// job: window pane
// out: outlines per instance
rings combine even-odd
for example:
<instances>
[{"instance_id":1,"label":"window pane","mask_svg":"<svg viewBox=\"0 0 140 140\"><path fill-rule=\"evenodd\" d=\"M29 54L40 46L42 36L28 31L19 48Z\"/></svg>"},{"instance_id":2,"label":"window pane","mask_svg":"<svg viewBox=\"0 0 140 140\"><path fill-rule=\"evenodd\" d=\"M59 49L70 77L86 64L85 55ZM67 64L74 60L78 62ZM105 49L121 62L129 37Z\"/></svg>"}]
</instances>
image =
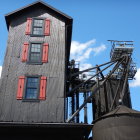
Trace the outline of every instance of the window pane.
<instances>
[{"instance_id":1,"label":"window pane","mask_svg":"<svg viewBox=\"0 0 140 140\"><path fill-rule=\"evenodd\" d=\"M29 99L37 99L37 89L30 89L30 88L26 90L26 97L24 98Z\"/></svg>"},{"instance_id":2,"label":"window pane","mask_svg":"<svg viewBox=\"0 0 140 140\"><path fill-rule=\"evenodd\" d=\"M42 35L43 33L43 28L38 27L34 27L33 30L33 34L38 35Z\"/></svg>"},{"instance_id":3,"label":"window pane","mask_svg":"<svg viewBox=\"0 0 140 140\"><path fill-rule=\"evenodd\" d=\"M31 77L27 78L27 83L25 97L27 99L37 99L38 91L38 86L39 78L37 77Z\"/></svg>"},{"instance_id":4,"label":"window pane","mask_svg":"<svg viewBox=\"0 0 140 140\"><path fill-rule=\"evenodd\" d=\"M30 61L37 62L41 61L40 60L40 53L31 53L30 57Z\"/></svg>"},{"instance_id":5,"label":"window pane","mask_svg":"<svg viewBox=\"0 0 140 140\"><path fill-rule=\"evenodd\" d=\"M28 78L27 81L27 87L30 87L37 88L38 84L38 78Z\"/></svg>"},{"instance_id":6,"label":"window pane","mask_svg":"<svg viewBox=\"0 0 140 140\"><path fill-rule=\"evenodd\" d=\"M34 26L42 27L43 25L43 20L37 19L35 19L34 22Z\"/></svg>"},{"instance_id":7,"label":"window pane","mask_svg":"<svg viewBox=\"0 0 140 140\"><path fill-rule=\"evenodd\" d=\"M31 44L30 58L30 61L35 62L40 62L41 60L41 44Z\"/></svg>"},{"instance_id":8,"label":"window pane","mask_svg":"<svg viewBox=\"0 0 140 140\"><path fill-rule=\"evenodd\" d=\"M31 52L40 52L41 46L41 44L32 44L31 48Z\"/></svg>"}]
</instances>

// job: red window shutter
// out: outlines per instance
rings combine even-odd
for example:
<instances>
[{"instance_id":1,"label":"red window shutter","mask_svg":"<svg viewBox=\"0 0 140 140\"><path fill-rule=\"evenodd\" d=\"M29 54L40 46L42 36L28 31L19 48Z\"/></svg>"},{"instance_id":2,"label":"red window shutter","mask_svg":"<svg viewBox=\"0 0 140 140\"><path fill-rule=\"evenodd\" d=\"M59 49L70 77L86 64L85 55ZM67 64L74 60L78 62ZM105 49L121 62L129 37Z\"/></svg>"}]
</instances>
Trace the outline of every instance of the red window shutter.
<instances>
[{"instance_id":1,"label":"red window shutter","mask_svg":"<svg viewBox=\"0 0 140 140\"><path fill-rule=\"evenodd\" d=\"M27 35L31 34L31 30L32 18L27 18L26 29L25 34Z\"/></svg>"},{"instance_id":2,"label":"red window shutter","mask_svg":"<svg viewBox=\"0 0 140 140\"><path fill-rule=\"evenodd\" d=\"M23 95L24 86L25 80L25 76L19 76L18 84L17 93L17 98L18 100L22 99Z\"/></svg>"},{"instance_id":3,"label":"red window shutter","mask_svg":"<svg viewBox=\"0 0 140 140\"><path fill-rule=\"evenodd\" d=\"M28 53L29 43L24 43L22 50L22 62L26 62L27 61Z\"/></svg>"},{"instance_id":4,"label":"red window shutter","mask_svg":"<svg viewBox=\"0 0 140 140\"><path fill-rule=\"evenodd\" d=\"M48 62L48 57L49 45L48 43L44 43L43 46L42 61L43 62L45 62L43 63Z\"/></svg>"},{"instance_id":5,"label":"red window shutter","mask_svg":"<svg viewBox=\"0 0 140 140\"><path fill-rule=\"evenodd\" d=\"M47 81L47 77L43 76L41 77L40 86L40 92L39 99L41 100L45 100L46 98L46 91Z\"/></svg>"},{"instance_id":6,"label":"red window shutter","mask_svg":"<svg viewBox=\"0 0 140 140\"><path fill-rule=\"evenodd\" d=\"M50 34L50 21L51 20L47 19L45 21L45 26L44 35L49 36Z\"/></svg>"}]
</instances>

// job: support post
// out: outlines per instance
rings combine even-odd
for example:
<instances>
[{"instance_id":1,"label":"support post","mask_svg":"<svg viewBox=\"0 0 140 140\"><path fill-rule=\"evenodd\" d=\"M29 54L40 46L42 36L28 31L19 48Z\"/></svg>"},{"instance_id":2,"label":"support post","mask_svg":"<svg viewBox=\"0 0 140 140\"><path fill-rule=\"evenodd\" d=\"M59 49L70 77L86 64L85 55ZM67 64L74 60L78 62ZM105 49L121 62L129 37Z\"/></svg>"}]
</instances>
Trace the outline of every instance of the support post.
<instances>
[{"instance_id":1,"label":"support post","mask_svg":"<svg viewBox=\"0 0 140 140\"><path fill-rule=\"evenodd\" d=\"M79 94L77 90L76 93L76 111L79 107ZM79 123L79 112L76 117L76 122Z\"/></svg>"},{"instance_id":2,"label":"support post","mask_svg":"<svg viewBox=\"0 0 140 140\"><path fill-rule=\"evenodd\" d=\"M84 123L87 123L87 103L84 107ZM85 91L84 93L84 102L85 102L87 97L87 93Z\"/></svg>"}]
</instances>

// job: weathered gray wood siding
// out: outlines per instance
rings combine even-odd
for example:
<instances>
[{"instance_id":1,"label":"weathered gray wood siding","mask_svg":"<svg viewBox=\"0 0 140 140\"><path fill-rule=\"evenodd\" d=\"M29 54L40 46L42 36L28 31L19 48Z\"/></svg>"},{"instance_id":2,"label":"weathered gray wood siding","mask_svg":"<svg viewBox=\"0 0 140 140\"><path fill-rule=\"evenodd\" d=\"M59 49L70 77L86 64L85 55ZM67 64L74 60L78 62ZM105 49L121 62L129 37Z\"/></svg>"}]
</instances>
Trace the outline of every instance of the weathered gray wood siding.
<instances>
[{"instance_id":1,"label":"weathered gray wood siding","mask_svg":"<svg viewBox=\"0 0 140 140\"><path fill-rule=\"evenodd\" d=\"M54 15L48 13L47 9L40 9L38 8L24 14L14 19L13 20L9 28L9 32L7 45L7 49L5 57L1 79L0 94L0 121L28 122L64 122L64 97L65 63L65 22L58 18ZM27 75L40 75L47 76L47 98L45 101L35 102L25 102L16 99L17 86L18 82L18 76ZM22 48L24 42L28 42L32 41L40 41L44 42L49 43L49 58L48 63L44 63L43 65L30 65L21 62L21 58ZM50 32L50 36L40 37L30 37L29 35L25 35L26 21L28 17L42 17L47 18L51 20Z\"/></svg>"}]
</instances>

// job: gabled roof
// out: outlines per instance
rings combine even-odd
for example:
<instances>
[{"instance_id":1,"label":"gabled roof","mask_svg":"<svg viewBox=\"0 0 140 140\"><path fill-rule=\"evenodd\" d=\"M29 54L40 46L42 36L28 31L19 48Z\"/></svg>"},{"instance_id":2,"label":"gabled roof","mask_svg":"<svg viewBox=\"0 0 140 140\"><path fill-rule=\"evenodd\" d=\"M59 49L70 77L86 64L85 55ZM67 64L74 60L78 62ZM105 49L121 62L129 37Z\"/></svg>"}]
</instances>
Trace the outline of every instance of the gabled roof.
<instances>
[{"instance_id":1,"label":"gabled roof","mask_svg":"<svg viewBox=\"0 0 140 140\"><path fill-rule=\"evenodd\" d=\"M73 20L71 17L60 11L49 5L44 2L39 0L40 1L37 1L33 3L21 8L7 14L5 16L7 27L9 30L9 26L10 22L13 18L13 17L17 16L30 9L31 8L38 7L42 7L46 8L51 12L55 14L63 19L64 19L64 22L65 20L67 24L72 24L72 20Z\"/></svg>"},{"instance_id":2,"label":"gabled roof","mask_svg":"<svg viewBox=\"0 0 140 140\"><path fill-rule=\"evenodd\" d=\"M69 60L70 50L71 43L72 31L72 27L73 19L69 16L58 10L51 6L47 4L42 1L38 0L40 1L37 1L33 3L21 8L9 13L5 15L6 25L7 23L7 28L9 31L9 27L10 23L13 19L15 17L22 15L22 13L26 12L30 12L28 11L33 8L37 8L42 7L40 8L45 8L51 13L55 15L65 21L66 25L66 31L65 29L66 35L66 39L65 37L66 43L66 50L67 64Z\"/></svg>"}]
</instances>

